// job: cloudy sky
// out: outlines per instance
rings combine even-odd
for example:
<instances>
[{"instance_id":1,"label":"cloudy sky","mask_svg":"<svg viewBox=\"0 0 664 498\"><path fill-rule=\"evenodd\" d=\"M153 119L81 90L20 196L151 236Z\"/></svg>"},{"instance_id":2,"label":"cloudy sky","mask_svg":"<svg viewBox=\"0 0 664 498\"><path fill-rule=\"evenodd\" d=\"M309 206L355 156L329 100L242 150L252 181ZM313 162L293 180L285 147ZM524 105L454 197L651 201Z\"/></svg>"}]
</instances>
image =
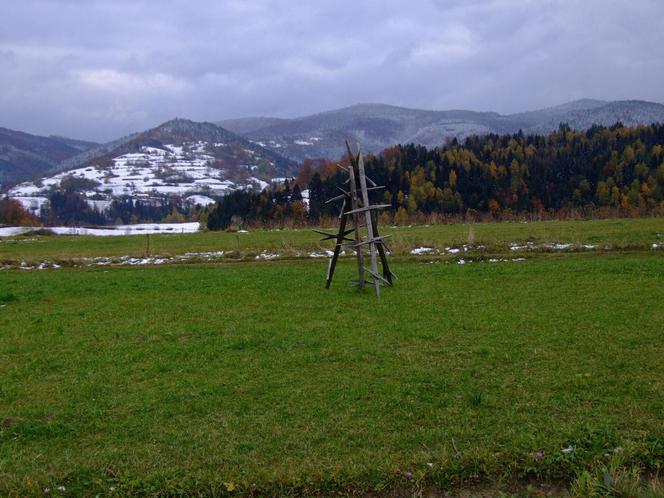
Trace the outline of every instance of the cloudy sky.
<instances>
[{"instance_id":1,"label":"cloudy sky","mask_svg":"<svg viewBox=\"0 0 664 498\"><path fill-rule=\"evenodd\" d=\"M0 126L41 134L57 134L102 141L147 128L176 116L202 121L256 115L294 117L362 102L378 102L428 109L460 108L512 112L554 105L578 98L664 100L664 2L660 0L253 0L3 0L0 21Z\"/></svg>"}]
</instances>

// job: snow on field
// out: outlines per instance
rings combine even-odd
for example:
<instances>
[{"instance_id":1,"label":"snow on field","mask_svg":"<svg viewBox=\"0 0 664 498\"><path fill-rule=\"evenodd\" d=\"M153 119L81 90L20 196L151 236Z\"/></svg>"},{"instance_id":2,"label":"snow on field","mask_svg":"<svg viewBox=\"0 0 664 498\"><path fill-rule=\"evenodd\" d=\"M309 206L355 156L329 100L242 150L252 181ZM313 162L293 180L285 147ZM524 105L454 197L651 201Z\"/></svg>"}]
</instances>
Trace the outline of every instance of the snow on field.
<instances>
[{"instance_id":1,"label":"snow on field","mask_svg":"<svg viewBox=\"0 0 664 498\"><path fill-rule=\"evenodd\" d=\"M27 232L34 229L31 227L0 227L0 237L6 237L19 235Z\"/></svg>"},{"instance_id":2,"label":"snow on field","mask_svg":"<svg viewBox=\"0 0 664 498\"><path fill-rule=\"evenodd\" d=\"M217 251L215 252L190 252L182 255L170 256L159 256L137 257L128 256L110 257L85 257L74 259L69 262L72 266L83 266L87 267L94 266L138 266L170 264L188 262L213 261L218 260L224 257L225 251ZM0 266L0 270L7 269L33 270L58 269L63 266L49 260L28 265L24 260L17 264ZM273 257L278 257L278 254Z\"/></svg>"},{"instance_id":3,"label":"snow on field","mask_svg":"<svg viewBox=\"0 0 664 498\"><path fill-rule=\"evenodd\" d=\"M531 250L536 248L535 244L531 242L528 242L528 243L520 245L516 243L510 243L510 248L512 251L525 250L523 249Z\"/></svg>"},{"instance_id":4,"label":"snow on field","mask_svg":"<svg viewBox=\"0 0 664 498\"><path fill-rule=\"evenodd\" d=\"M292 182L295 178L291 176L292 177L277 177L271 178L271 183L278 183L276 184L284 183L287 181Z\"/></svg>"},{"instance_id":5,"label":"snow on field","mask_svg":"<svg viewBox=\"0 0 664 498\"><path fill-rule=\"evenodd\" d=\"M323 253L319 253L313 252L307 255L311 258L319 258L332 257L334 254L334 252L330 250L327 250Z\"/></svg>"},{"instance_id":6,"label":"snow on field","mask_svg":"<svg viewBox=\"0 0 664 498\"><path fill-rule=\"evenodd\" d=\"M131 225L121 225L96 228L72 227L59 226L57 227L46 227L46 229L58 235L79 235L102 236L137 235L164 233L169 234L194 233L199 230L199 222L191 222L189 223L150 223ZM40 228L36 227L0 227L0 237L13 236L29 232Z\"/></svg>"},{"instance_id":7,"label":"snow on field","mask_svg":"<svg viewBox=\"0 0 664 498\"><path fill-rule=\"evenodd\" d=\"M193 204L197 205L206 206L212 204L216 202L215 200L209 197L201 195L191 195L186 198L186 201L190 202Z\"/></svg>"},{"instance_id":8,"label":"snow on field","mask_svg":"<svg viewBox=\"0 0 664 498\"><path fill-rule=\"evenodd\" d=\"M255 256L255 259L260 260L270 260L275 259L280 257L280 254L276 253L269 253L265 251L264 251L259 254Z\"/></svg>"},{"instance_id":9,"label":"snow on field","mask_svg":"<svg viewBox=\"0 0 664 498\"><path fill-rule=\"evenodd\" d=\"M509 246L512 251L528 250L529 251L545 249L545 250L566 251L571 251L581 249L591 250L596 248L598 246L591 244L587 244L557 243L543 243L539 245L529 241L524 244L510 243Z\"/></svg>"},{"instance_id":10,"label":"snow on field","mask_svg":"<svg viewBox=\"0 0 664 498\"><path fill-rule=\"evenodd\" d=\"M20 202L25 209L31 213L35 214L39 214L42 208L48 204L48 200L44 197L32 196L14 196L15 199Z\"/></svg>"},{"instance_id":11,"label":"snow on field","mask_svg":"<svg viewBox=\"0 0 664 498\"><path fill-rule=\"evenodd\" d=\"M550 247L551 249L558 250L566 250L571 248L573 244L565 243L557 243L553 244L545 245L545 247Z\"/></svg>"},{"instance_id":12,"label":"snow on field","mask_svg":"<svg viewBox=\"0 0 664 498\"><path fill-rule=\"evenodd\" d=\"M86 199L87 204L94 209L98 211L102 212L110 208L112 201L108 200L102 200Z\"/></svg>"},{"instance_id":13,"label":"snow on field","mask_svg":"<svg viewBox=\"0 0 664 498\"><path fill-rule=\"evenodd\" d=\"M489 263L508 262L510 261L514 262L518 262L525 261L525 258L516 258L508 259L502 258L498 259L496 258L492 258L488 260Z\"/></svg>"},{"instance_id":14,"label":"snow on field","mask_svg":"<svg viewBox=\"0 0 664 498\"><path fill-rule=\"evenodd\" d=\"M434 248L430 247L418 247L413 249L409 252L413 255L417 255L432 254L435 252Z\"/></svg>"},{"instance_id":15,"label":"snow on field","mask_svg":"<svg viewBox=\"0 0 664 498\"><path fill-rule=\"evenodd\" d=\"M259 190L262 190L270 186L270 183L259 179L254 177L250 177L249 180L251 182L255 185L253 186L258 186Z\"/></svg>"}]
</instances>

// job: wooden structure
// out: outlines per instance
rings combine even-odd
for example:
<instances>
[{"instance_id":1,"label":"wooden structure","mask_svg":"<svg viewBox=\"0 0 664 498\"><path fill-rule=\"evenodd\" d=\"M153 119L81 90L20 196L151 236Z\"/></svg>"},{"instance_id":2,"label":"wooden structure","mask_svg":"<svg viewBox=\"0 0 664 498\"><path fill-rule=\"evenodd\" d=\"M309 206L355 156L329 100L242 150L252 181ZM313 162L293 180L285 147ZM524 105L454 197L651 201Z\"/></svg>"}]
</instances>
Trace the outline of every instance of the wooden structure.
<instances>
[{"instance_id":1,"label":"wooden structure","mask_svg":"<svg viewBox=\"0 0 664 498\"><path fill-rule=\"evenodd\" d=\"M355 251L358 269L358 279L357 283L362 290L366 284L366 273L372 279L376 294L380 296L380 284L392 285L395 275L390 271L386 254L385 237L379 235L376 211L390 206L390 204L369 204L369 191L378 190L384 188L375 184L365 173L364 164L358 145L358 153L354 155L346 141L350 164L348 168L338 165L349 173L349 178L346 182L349 186L347 190L340 188L341 194L326 202L343 201L340 216L339 230L337 234L327 232L320 230L313 230L325 236L322 240L336 240L333 254L328 267L326 282L326 290L330 287L339 255L344 246ZM365 252L368 248L369 268L365 264ZM366 228L366 241L362 237L362 228ZM378 272L378 258L380 258L382 273Z\"/></svg>"}]
</instances>

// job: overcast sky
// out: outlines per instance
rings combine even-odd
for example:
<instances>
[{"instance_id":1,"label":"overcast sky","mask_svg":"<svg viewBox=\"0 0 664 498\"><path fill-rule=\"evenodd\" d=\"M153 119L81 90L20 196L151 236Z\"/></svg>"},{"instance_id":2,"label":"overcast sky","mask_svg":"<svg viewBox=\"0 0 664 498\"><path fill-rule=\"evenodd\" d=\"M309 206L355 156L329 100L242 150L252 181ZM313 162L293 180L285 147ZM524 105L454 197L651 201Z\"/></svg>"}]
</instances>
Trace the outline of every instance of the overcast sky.
<instances>
[{"instance_id":1,"label":"overcast sky","mask_svg":"<svg viewBox=\"0 0 664 498\"><path fill-rule=\"evenodd\" d=\"M640 99L664 102L664 0L448 0L442 1L408 0L158 0L2 0L0 23L0 126L41 134L56 134L103 141L154 126L175 116L199 120L213 120L256 115L294 117L366 101L429 109L457 108L511 112L549 106L584 97L604 99Z\"/></svg>"}]
</instances>

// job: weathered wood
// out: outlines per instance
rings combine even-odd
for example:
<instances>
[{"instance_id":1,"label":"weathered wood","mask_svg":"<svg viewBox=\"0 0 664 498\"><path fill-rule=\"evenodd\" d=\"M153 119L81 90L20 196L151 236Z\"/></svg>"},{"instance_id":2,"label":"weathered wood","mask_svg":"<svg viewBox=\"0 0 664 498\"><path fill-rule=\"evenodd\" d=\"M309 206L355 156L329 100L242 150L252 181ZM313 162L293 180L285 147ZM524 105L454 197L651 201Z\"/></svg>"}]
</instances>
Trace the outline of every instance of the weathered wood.
<instances>
[{"instance_id":1,"label":"weathered wood","mask_svg":"<svg viewBox=\"0 0 664 498\"><path fill-rule=\"evenodd\" d=\"M384 236L374 237L363 241L359 243L356 247L359 247L364 245L371 244L373 243L382 245L384 239L390 237L390 235L388 235Z\"/></svg>"},{"instance_id":2,"label":"weathered wood","mask_svg":"<svg viewBox=\"0 0 664 498\"><path fill-rule=\"evenodd\" d=\"M391 204L381 204L379 205L370 205L364 206L360 208L354 209L349 212L349 214L361 213L369 211L383 209L387 207L391 207Z\"/></svg>"},{"instance_id":3,"label":"weathered wood","mask_svg":"<svg viewBox=\"0 0 664 498\"><path fill-rule=\"evenodd\" d=\"M326 283L325 288L329 290L336 265L341 249L341 244L345 237L350 232L346 232L345 228L348 217L347 212L350 208L350 204L344 201L339 229L333 255L329 262Z\"/></svg>"},{"instance_id":4,"label":"weathered wood","mask_svg":"<svg viewBox=\"0 0 664 498\"><path fill-rule=\"evenodd\" d=\"M336 234L317 229L313 229L311 230L315 232L325 236L321 241L329 240L333 239L338 238L340 234L338 233ZM351 230L347 230L341 235L345 238L349 234L353 232L353 229L349 229ZM351 239L345 239L347 240L353 240Z\"/></svg>"},{"instance_id":5,"label":"weathered wood","mask_svg":"<svg viewBox=\"0 0 664 498\"><path fill-rule=\"evenodd\" d=\"M377 209L379 206L370 206L369 201L363 159L358 149L358 165L360 185L363 203L365 207L365 211L366 224L370 238L373 238L373 224L370 209ZM371 241L369 244L371 264L371 274L374 275L374 285L377 297L380 295L380 284L377 277L378 273L377 264L377 251L375 242ZM358 250L362 250L361 249L358 245Z\"/></svg>"},{"instance_id":6,"label":"weathered wood","mask_svg":"<svg viewBox=\"0 0 664 498\"><path fill-rule=\"evenodd\" d=\"M341 195L336 196L325 201L325 204L329 204L336 201L344 199L347 197L345 194L341 194Z\"/></svg>"},{"instance_id":7,"label":"weathered wood","mask_svg":"<svg viewBox=\"0 0 664 498\"><path fill-rule=\"evenodd\" d=\"M325 200L325 204L328 204L350 197L350 192L348 192L337 186L336 189L342 192L342 194L336 196L331 198L326 201ZM371 191L387 188L384 186L377 186L375 187L371 187L366 190Z\"/></svg>"},{"instance_id":8,"label":"weathered wood","mask_svg":"<svg viewBox=\"0 0 664 498\"><path fill-rule=\"evenodd\" d=\"M318 229L313 229L311 230L319 234L324 235L328 238L336 238L338 234L336 234L328 232Z\"/></svg>"},{"instance_id":9,"label":"weathered wood","mask_svg":"<svg viewBox=\"0 0 664 498\"><path fill-rule=\"evenodd\" d=\"M386 284L387 285L391 285L384 277L373 271L368 268L365 268L365 271L374 277L375 285L378 285L380 288L380 282L382 282Z\"/></svg>"},{"instance_id":10,"label":"weathered wood","mask_svg":"<svg viewBox=\"0 0 664 498\"><path fill-rule=\"evenodd\" d=\"M377 246L379 255L381 262L383 273L384 278L389 282L389 285L393 285L392 276L397 277L390 271L385 249L384 239L387 237L382 237L382 243ZM374 239L380 237L378 230L377 215L376 211L371 213L374 217L373 231L372 235Z\"/></svg>"},{"instance_id":11,"label":"weathered wood","mask_svg":"<svg viewBox=\"0 0 664 498\"><path fill-rule=\"evenodd\" d=\"M357 193L355 176L355 172L352 164L349 168L350 174L351 196L352 210L358 209ZM364 265L364 259L362 251L358 248L356 254L358 265L358 276L360 288L364 289L365 284ZM361 237L359 223L359 216L356 212L351 215L352 216L355 234L355 244L361 242Z\"/></svg>"},{"instance_id":12,"label":"weathered wood","mask_svg":"<svg viewBox=\"0 0 664 498\"><path fill-rule=\"evenodd\" d=\"M325 202L328 203L343 200L341 212L339 216L340 220L339 232L336 234L319 229L313 230L324 236L323 240L336 240L333 255L329 262L326 281L326 288L330 287L340 252L343 247L352 248L356 254L358 269L358 279L356 283L362 290L366 284L365 272L373 278L376 294L380 297L380 287L382 283L392 286L392 277L397 278L395 274L389 270L386 253L385 240L388 236L380 236L378 232L376 210L391 207L391 204L382 204L370 205L367 192L386 188L378 185L365 174L364 163L359 146L356 154L352 152L349 142L346 142L350 166L337 165L349 173L349 177L344 183L349 185L348 192L339 186L337 189L342 193ZM363 247L368 245L371 261L371 268L365 268ZM368 239L362 240L361 228L367 227ZM383 276L378 273L378 258L380 258ZM352 225L351 229L345 230L349 220ZM353 239L347 236L354 232ZM364 225L359 221L363 217Z\"/></svg>"}]
</instances>

